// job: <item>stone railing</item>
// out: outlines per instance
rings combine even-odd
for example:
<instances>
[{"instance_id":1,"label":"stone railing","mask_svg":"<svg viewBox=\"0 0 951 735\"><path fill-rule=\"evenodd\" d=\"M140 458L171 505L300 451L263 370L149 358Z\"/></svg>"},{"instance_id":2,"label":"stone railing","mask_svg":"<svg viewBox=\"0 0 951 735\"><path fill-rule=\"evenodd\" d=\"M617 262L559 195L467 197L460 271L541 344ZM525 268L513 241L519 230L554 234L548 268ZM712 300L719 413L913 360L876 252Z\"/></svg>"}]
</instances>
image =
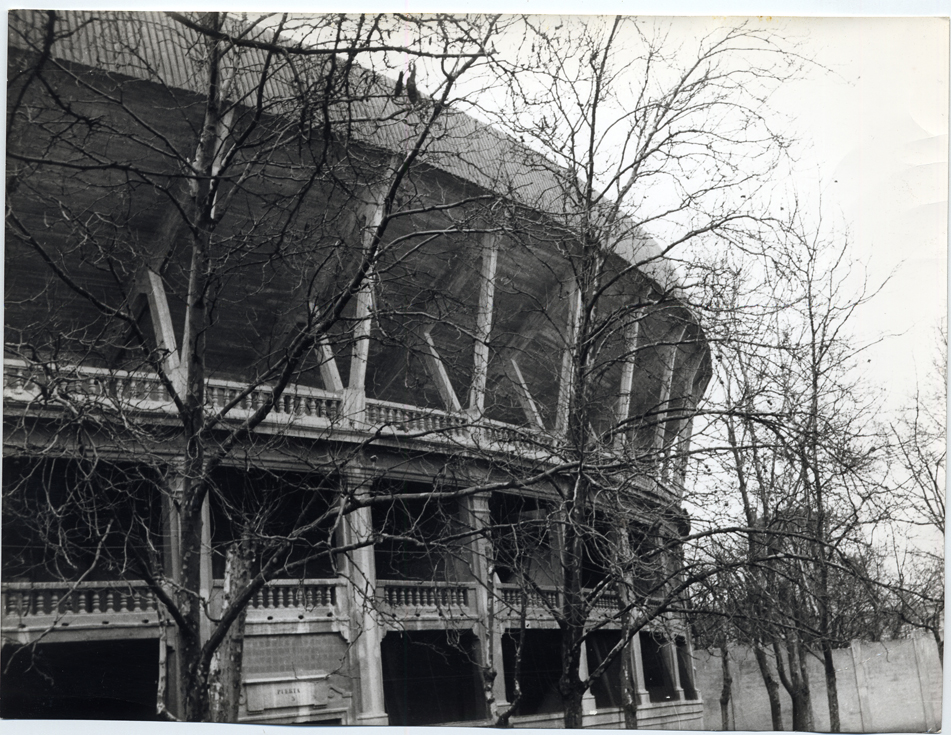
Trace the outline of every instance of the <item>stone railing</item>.
<instances>
[{"instance_id":1,"label":"stone railing","mask_svg":"<svg viewBox=\"0 0 951 735\"><path fill-rule=\"evenodd\" d=\"M474 585L461 583L425 581L387 580L379 580L378 585L382 590L382 598L385 604L397 612L418 611L434 611L469 612L474 600Z\"/></svg>"},{"instance_id":2,"label":"stone railing","mask_svg":"<svg viewBox=\"0 0 951 735\"><path fill-rule=\"evenodd\" d=\"M3 393L5 401L31 403L48 399L62 405L63 400L78 399L96 402L109 409L143 412L173 413L175 408L167 389L156 374L112 370L83 366L58 366L54 376L47 376L42 370L32 368L22 361L6 359L4 363L4 380ZM265 421L269 423L298 423L303 426L327 427L341 416L341 396L315 388L290 384L279 398ZM225 380L211 379L206 382L205 401L209 413L218 412L237 399L246 388L246 384ZM259 408L271 397L271 386L258 386L245 395L228 412L227 418L242 419Z\"/></svg>"},{"instance_id":3,"label":"stone railing","mask_svg":"<svg viewBox=\"0 0 951 735\"><path fill-rule=\"evenodd\" d=\"M297 609L310 610L332 608L337 605L337 580L273 580L254 595L249 605L249 611L259 611Z\"/></svg>"},{"instance_id":4,"label":"stone railing","mask_svg":"<svg viewBox=\"0 0 951 735\"><path fill-rule=\"evenodd\" d=\"M398 432L413 433L430 432L444 434L448 433L453 436L459 437L463 436L470 421L467 417L438 410L422 408L409 405L370 399L366 399L365 420L373 428L386 427Z\"/></svg>"},{"instance_id":5,"label":"stone railing","mask_svg":"<svg viewBox=\"0 0 951 735\"><path fill-rule=\"evenodd\" d=\"M428 442L513 455L537 462L558 462L563 440L552 433L470 415L465 412L450 412L369 398L345 403L345 392L335 393L316 388L292 384L286 387L263 423L264 427L280 427L282 431L339 429L349 432L365 433L379 431L381 436ZM104 412L119 414L126 412L172 416L176 410L166 387L156 374L71 365L31 366L20 359L4 359L3 401L8 405L25 404L32 410L61 410L67 402L82 400L101 406ZM242 420L270 400L272 388L263 384L244 394L247 384L219 379L208 379L205 391L206 410L210 416L230 407L224 420ZM676 479L665 486L644 476L638 484L640 490L667 502L682 495L682 488ZM605 451L609 459L615 450L606 446Z\"/></svg>"},{"instance_id":6,"label":"stone railing","mask_svg":"<svg viewBox=\"0 0 951 735\"><path fill-rule=\"evenodd\" d=\"M527 596L527 608L535 618L540 615L547 616L553 610L561 610L562 595L561 590L556 587L545 586L538 589L525 588L524 592ZM522 605L523 590L518 584L501 584L498 590L498 595L505 609L505 614L514 615L519 613ZM593 615L600 617L613 616L619 612L619 598L616 590L602 590L591 606ZM590 600L594 593L592 589L585 589L584 594Z\"/></svg>"},{"instance_id":7,"label":"stone railing","mask_svg":"<svg viewBox=\"0 0 951 735\"><path fill-rule=\"evenodd\" d=\"M540 609L546 611L560 609L560 602L561 598L560 591L555 587L542 587L538 589L525 588L524 593L527 597L527 607L536 611ZM519 612L523 603L523 588L516 584L500 584L498 590L502 602L512 614Z\"/></svg>"},{"instance_id":8,"label":"stone railing","mask_svg":"<svg viewBox=\"0 0 951 735\"><path fill-rule=\"evenodd\" d=\"M619 612L620 603L618 593L614 590L603 590L594 601L592 607L595 612L599 612L603 614L615 614Z\"/></svg>"},{"instance_id":9,"label":"stone railing","mask_svg":"<svg viewBox=\"0 0 951 735\"><path fill-rule=\"evenodd\" d=\"M75 583L63 582L40 583L20 582L5 582L0 589L3 629L9 628L57 625L64 627L71 625L95 625L117 623L158 623L157 603L153 595L142 582L104 581Z\"/></svg>"},{"instance_id":10,"label":"stone railing","mask_svg":"<svg viewBox=\"0 0 951 735\"><path fill-rule=\"evenodd\" d=\"M333 421L342 416L341 396L322 390L303 386L289 385L274 404L270 418L291 419L306 423L310 420L317 420L325 423ZM246 388L245 384L221 380L209 380L206 389L206 403L215 411L219 411L236 399ZM260 386L241 399L232 410L249 413L256 411L270 398L272 390L270 386Z\"/></svg>"}]
</instances>

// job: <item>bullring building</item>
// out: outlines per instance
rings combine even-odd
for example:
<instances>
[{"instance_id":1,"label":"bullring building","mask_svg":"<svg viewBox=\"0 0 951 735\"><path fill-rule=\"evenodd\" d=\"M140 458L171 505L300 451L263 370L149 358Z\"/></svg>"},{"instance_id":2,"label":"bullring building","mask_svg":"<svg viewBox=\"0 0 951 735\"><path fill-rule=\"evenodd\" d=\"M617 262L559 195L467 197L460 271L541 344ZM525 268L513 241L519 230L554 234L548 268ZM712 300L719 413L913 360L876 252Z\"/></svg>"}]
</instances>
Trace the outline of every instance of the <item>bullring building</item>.
<instances>
[{"instance_id":1,"label":"bullring building","mask_svg":"<svg viewBox=\"0 0 951 735\"><path fill-rule=\"evenodd\" d=\"M672 612L655 615L605 667L632 614L658 601L677 578L676 540L690 527L681 506L692 415L710 377L710 355L697 321L677 296L676 274L652 239L617 219L611 244L591 253L566 202L565 173L530 149L450 107L400 88L338 55L309 58L277 53L266 43L210 44L188 23L160 14L16 12L10 15L5 305L1 709L6 717L151 717L182 712L180 621L165 602L191 595L202 621L195 635L207 642L227 609L234 581L268 572L244 608L236 718L239 722L392 725L481 724L511 704L514 726L559 726L568 576L585 604L579 675L603 669L583 697L584 726L620 727L625 673L630 673L640 728L700 728L702 705L692 677L690 630ZM592 336L587 362L575 361L584 322L583 256L598 262L604 284L598 313L619 315ZM567 503L582 465L592 489L576 568L566 558ZM187 545L181 487L197 452L208 469L194 546ZM212 179L199 174L202 155L211 155L215 192L203 226L187 206ZM201 360L200 389L190 384L188 361ZM264 40L264 32L246 20L242 38ZM196 232L208 238L196 264Z\"/></svg>"}]
</instances>

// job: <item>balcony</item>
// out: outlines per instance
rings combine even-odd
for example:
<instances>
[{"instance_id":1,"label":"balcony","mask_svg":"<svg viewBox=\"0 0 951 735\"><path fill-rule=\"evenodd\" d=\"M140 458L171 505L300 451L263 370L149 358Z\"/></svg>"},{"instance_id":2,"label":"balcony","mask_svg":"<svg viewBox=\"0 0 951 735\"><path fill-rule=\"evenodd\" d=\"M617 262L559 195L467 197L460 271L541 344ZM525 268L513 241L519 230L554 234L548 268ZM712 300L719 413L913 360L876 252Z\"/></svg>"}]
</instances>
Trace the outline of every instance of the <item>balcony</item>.
<instances>
[{"instance_id":1,"label":"balcony","mask_svg":"<svg viewBox=\"0 0 951 735\"><path fill-rule=\"evenodd\" d=\"M143 582L128 581L74 582L41 583L19 582L6 582L0 589L3 633L29 637L36 634L55 631L102 629L108 625L110 629L155 628L159 625L158 603Z\"/></svg>"},{"instance_id":2,"label":"balcony","mask_svg":"<svg viewBox=\"0 0 951 735\"><path fill-rule=\"evenodd\" d=\"M344 404L344 395L310 387L291 384L285 389L261 427L293 432L324 431L333 428L370 433L375 431L384 437L418 436L418 440L509 453L531 454L537 459L548 457L557 443L553 437L542 432L488 420L474 421L469 415L366 398L363 409L346 410ZM20 405L31 411L60 410L67 400L96 404L104 413L164 416L175 416L176 408L167 389L156 374L104 369L78 365L60 365L55 377L21 360L5 359L3 397L8 406ZM269 400L272 388L263 384L244 394L247 384L227 380L211 379L206 382L205 397L207 414L214 415L233 403L227 414L227 421L245 420Z\"/></svg>"},{"instance_id":3,"label":"balcony","mask_svg":"<svg viewBox=\"0 0 951 735\"><path fill-rule=\"evenodd\" d=\"M470 619L476 617L475 601L476 583L437 582L433 581L381 580L378 585L385 612L400 620L411 621L415 619L438 620L461 618Z\"/></svg>"},{"instance_id":4,"label":"balcony","mask_svg":"<svg viewBox=\"0 0 951 735\"><path fill-rule=\"evenodd\" d=\"M248 625L276 622L303 622L325 621L329 619L339 619L345 616L339 603L340 597L339 582L334 579L307 579L303 580L290 579L286 580L272 580L252 597L247 610L247 621ZM222 580L215 580L216 591L223 587Z\"/></svg>"}]
</instances>

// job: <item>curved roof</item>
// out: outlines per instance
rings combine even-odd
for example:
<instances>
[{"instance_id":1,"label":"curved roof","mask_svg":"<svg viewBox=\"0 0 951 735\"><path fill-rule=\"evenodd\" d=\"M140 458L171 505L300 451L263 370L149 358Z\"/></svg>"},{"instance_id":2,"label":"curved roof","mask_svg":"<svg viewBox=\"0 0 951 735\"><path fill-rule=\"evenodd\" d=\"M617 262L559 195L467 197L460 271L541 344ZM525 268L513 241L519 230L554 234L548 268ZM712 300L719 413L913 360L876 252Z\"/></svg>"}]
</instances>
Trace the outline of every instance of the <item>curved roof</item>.
<instances>
[{"instance_id":1,"label":"curved roof","mask_svg":"<svg viewBox=\"0 0 951 735\"><path fill-rule=\"evenodd\" d=\"M57 11L58 32L53 45L53 58L156 83L166 87L202 94L205 87L194 71L201 66L204 49L198 32L160 12ZM566 192L570 189L569 172L507 135L457 110L447 109L440 116L420 160L485 189L499 193L570 228L573 212ZM423 121L419 110L393 99L390 80L360 67L349 82L353 94L330 110L331 116L347 128L347 134L365 143L390 151L404 150ZM315 99L321 92L328 57L270 57L266 51L255 48L241 48L241 62L234 67L232 95L237 102L254 97L265 71L264 93L274 114L300 110L300 99ZM618 217L613 229L622 231L611 249L667 289L679 284L673 263L662 256L662 247L640 228ZM13 48L40 51L48 11L21 10L9 12L9 43ZM274 30L256 27L250 33L260 38ZM167 49L179 49L181 53L168 53Z\"/></svg>"}]
</instances>

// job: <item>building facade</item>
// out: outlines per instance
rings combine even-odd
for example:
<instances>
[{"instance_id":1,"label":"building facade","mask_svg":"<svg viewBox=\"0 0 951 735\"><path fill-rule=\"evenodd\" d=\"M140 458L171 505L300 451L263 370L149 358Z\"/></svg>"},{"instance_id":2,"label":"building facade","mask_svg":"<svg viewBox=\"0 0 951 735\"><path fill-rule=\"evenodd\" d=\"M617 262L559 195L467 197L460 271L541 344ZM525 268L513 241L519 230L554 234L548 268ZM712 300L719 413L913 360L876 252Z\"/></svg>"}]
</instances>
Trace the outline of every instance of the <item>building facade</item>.
<instances>
[{"instance_id":1,"label":"building facade","mask_svg":"<svg viewBox=\"0 0 951 735\"><path fill-rule=\"evenodd\" d=\"M348 109L363 114L343 136L283 144L290 66L274 73L260 51L247 51L233 70L235 121L222 139L241 138L244 114L274 120L256 145L269 151L221 188L212 312L204 340L203 417L221 417L203 440L229 449L210 475L202 535L200 597L211 627L226 608L234 551L247 539L251 575L277 547L281 562L246 607L239 722L392 725L477 724L518 697L513 724L542 727L560 724L561 615L565 595L564 502L573 376L581 297L571 223L557 218L556 176L536 155L465 116L451 112L427 138L436 142L409 167L397 202L383 201L404 145L426 116L384 95L355 94ZM175 582L175 479L185 458L174 377L188 312L188 253L173 202L190 180L177 169L208 105L194 70L207 68L196 33L164 16L58 14L55 43L44 45L47 16L25 12L11 15L11 141L8 168L4 406L3 655L8 671L0 698L5 716L150 717L158 707L176 713L175 625L156 592L164 584L140 573L149 557ZM604 251L607 305L626 320L601 341L597 380L584 402L597 474L610 480L602 509L594 505L582 573L590 632L581 650L581 675L596 669L622 637L625 611L650 605L676 577L676 553L664 550L689 527L681 506L692 415L709 378L709 353L697 322L677 297L671 269L651 239L633 230ZM664 613L635 635L584 696L585 726L621 726L624 658L634 674L640 727L701 727L702 703L693 682L689 631L675 616ZM374 227L398 207L385 238L388 248L327 331L283 383L279 375L301 326L345 290ZM613 581L621 556L641 556L642 603L630 603ZM279 399L251 432L234 432L280 391ZM624 541L617 541L617 508L625 508ZM320 81L326 65L295 73ZM139 354L159 355L163 376ZM114 318L128 305L135 320Z\"/></svg>"}]
</instances>

